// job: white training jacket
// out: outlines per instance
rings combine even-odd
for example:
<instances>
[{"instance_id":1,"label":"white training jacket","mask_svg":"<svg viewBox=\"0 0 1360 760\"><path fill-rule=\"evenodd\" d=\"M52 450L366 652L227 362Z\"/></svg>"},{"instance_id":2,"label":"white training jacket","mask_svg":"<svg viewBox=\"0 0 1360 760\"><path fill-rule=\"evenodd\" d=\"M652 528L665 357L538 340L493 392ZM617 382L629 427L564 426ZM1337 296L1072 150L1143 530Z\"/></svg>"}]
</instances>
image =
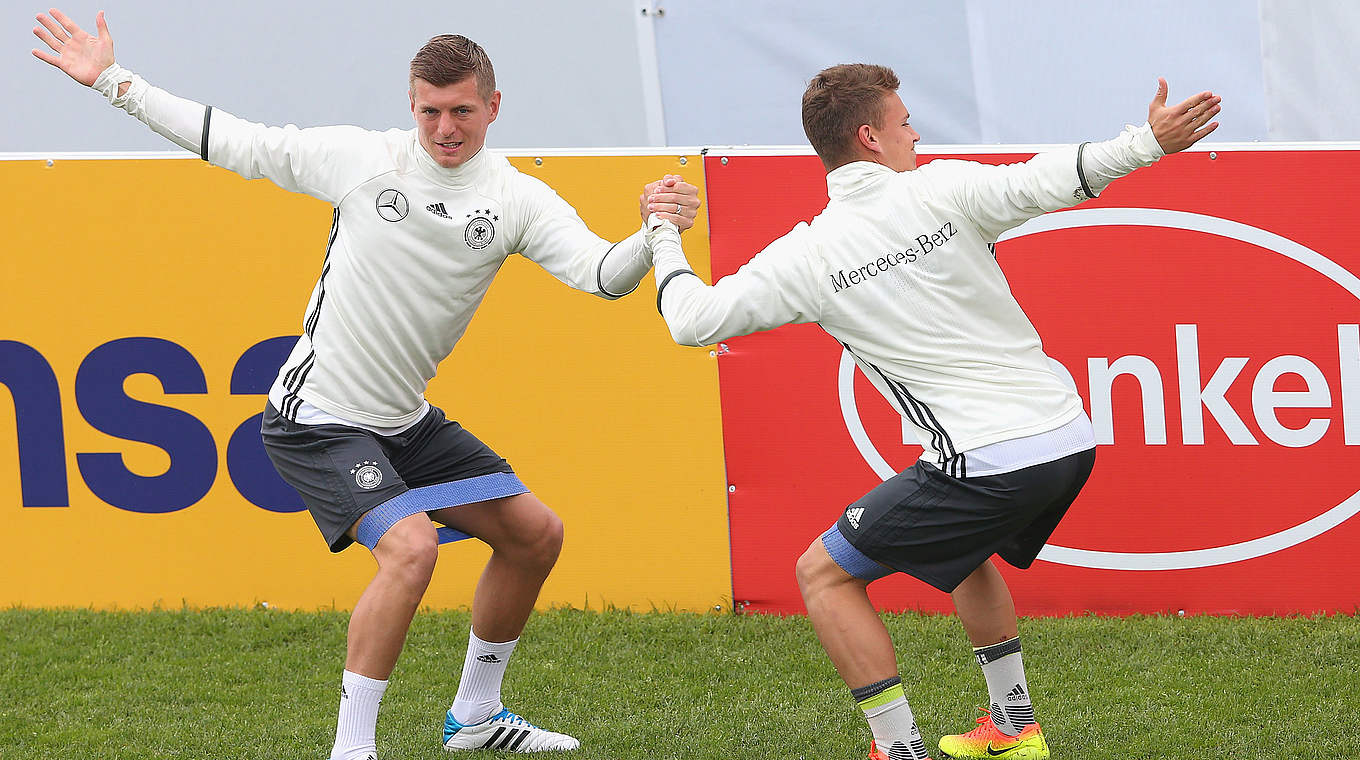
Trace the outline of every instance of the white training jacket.
<instances>
[{"instance_id":1,"label":"white training jacket","mask_svg":"<svg viewBox=\"0 0 1360 760\"><path fill-rule=\"evenodd\" d=\"M1014 298L992 248L999 235L1028 219L1094 197L1111 181L1164 155L1148 125L1102 143L1088 143L1041 154L1026 162L1000 166L957 160L936 160L901 174L877 163L853 162L828 173L829 204L809 223L800 223L732 274L709 286L691 274L672 224L649 223L660 309L678 344L704 345L790 323L816 322L847 349L873 385L910 424L925 450L922 457L953 476L969 476L965 452L1056 431L1085 416L1080 398L1052 371L1038 334ZM1043 446L1060 447L1071 438L1065 430L1063 440L1042 441Z\"/></svg>"},{"instance_id":2,"label":"white training jacket","mask_svg":"<svg viewBox=\"0 0 1360 760\"><path fill-rule=\"evenodd\" d=\"M286 190L305 193L335 206L322 272L307 304L302 334L271 390L270 399L285 417L296 420L304 402L328 415L372 429L392 430L413 424L427 408L423 394L439 363L453 350L506 258L519 252L571 287L610 299L630 293L651 266L650 255L640 231L616 246L592 233L571 206L542 181L519 172L504 158L484 149L456 169L441 168L419 144L415 130L372 131L350 126L309 128L263 126L153 88L140 77L114 63L93 87L166 138L248 179L267 178ZM120 82L132 83L124 96L116 94Z\"/></svg>"}]
</instances>

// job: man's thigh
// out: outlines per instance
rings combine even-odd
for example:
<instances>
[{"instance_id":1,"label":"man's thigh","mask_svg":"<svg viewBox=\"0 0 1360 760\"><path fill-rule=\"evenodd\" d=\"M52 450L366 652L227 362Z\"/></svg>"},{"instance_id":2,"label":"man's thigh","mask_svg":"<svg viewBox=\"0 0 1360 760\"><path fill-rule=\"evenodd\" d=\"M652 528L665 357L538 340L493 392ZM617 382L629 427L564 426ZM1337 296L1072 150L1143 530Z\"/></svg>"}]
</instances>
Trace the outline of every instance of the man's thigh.
<instances>
[{"instance_id":1,"label":"man's thigh","mask_svg":"<svg viewBox=\"0 0 1360 760\"><path fill-rule=\"evenodd\" d=\"M373 435L359 429L340 425L305 425L285 419L270 405L266 408L262 428L262 439L267 453L282 478L299 493L331 550L338 553L352 542L352 527L370 510L406 492L408 488L388 458L384 449Z\"/></svg>"},{"instance_id":2,"label":"man's thigh","mask_svg":"<svg viewBox=\"0 0 1360 760\"><path fill-rule=\"evenodd\" d=\"M556 514L532 493L525 493L435 510L429 514L435 521L478 538L495 548L536 542L542 536L555 532L560 521Z\"/></svg>"}]
</instances>

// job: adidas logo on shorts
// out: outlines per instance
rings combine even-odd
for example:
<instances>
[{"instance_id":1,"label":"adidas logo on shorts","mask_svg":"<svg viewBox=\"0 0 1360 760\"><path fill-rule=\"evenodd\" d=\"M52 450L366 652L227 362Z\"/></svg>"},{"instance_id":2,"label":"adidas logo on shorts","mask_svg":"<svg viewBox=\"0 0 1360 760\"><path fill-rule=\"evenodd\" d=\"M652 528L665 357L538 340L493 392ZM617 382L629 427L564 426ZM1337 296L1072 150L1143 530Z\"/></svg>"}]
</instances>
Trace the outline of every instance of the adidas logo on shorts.
<instances>
[{"instance_id":1,"label":"adidas logo on shorts","mask_svg":"<svg viewBox=\"0 0 1360 760\"><path fill-rule=\"evenodd\" d=\"M859 521L865 509L861 507L852 507L846 511L846 517L852 528L857 530L859 527Z\"/></svg>"}]
</instances>

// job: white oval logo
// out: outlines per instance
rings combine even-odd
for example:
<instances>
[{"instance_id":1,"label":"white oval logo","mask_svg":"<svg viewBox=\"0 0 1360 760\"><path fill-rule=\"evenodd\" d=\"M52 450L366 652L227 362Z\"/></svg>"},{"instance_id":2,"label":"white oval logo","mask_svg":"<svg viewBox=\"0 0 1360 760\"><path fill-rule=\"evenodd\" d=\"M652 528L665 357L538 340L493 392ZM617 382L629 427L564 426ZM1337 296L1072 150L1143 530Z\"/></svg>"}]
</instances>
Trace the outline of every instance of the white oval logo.
<instances>
[{"instance_id":1,"label":"white oval logo","mask_svg":"<svg viewBox=\"0 0 1360 760\"><path fill-rule=\"evenodd\" d=\"M382 471L376 466L370 464L362 466L358 469L355 475L356 483L359 487L366 490L370 490L380 485L383 479Z\"/></svg>"},{"instance_id":2,"label":"white oval logo","mask_svg":"<svg viewBox=\"0 0 1360 760\"><path fill-rule=\"evenodd\" d=\"M1360 278L1316 251L1274 233L1234 221L1194 213L1148 208L1104 208L1100 209L1078 209L1037 217L1001 236L1000 241L1056 230L1104 226L1161 227L1200 232L1244 242L1285 256L1323 275L1360 301ZM1038 558L1054 563L1098 569L1129 570L1176 570L1223 565L1263 556L1303 543L1334 528L1360 512L1360 489L1337 505L1302 523L1258 538L1220 546L1182 551L1156 552L1112 552L1046 544ZM854 395L855 362L848 351L842 353L837 376L841 411L848 432L862 458L878 476L885 480L898 473L874 446L860 418Z\"/></svg>"},{"instance_id":3,"label":"white oval logo","mask_svg":"<svg viewBox=\"0 0 1360 760\"><path fill-rule=\"evenodd\" d=\"M495 236L495 229L492 219L487 217L492 211L477 210L465 227L464 237L466 245L475 250L486 248L491 244Z\"/></svg>"}]
</instances>

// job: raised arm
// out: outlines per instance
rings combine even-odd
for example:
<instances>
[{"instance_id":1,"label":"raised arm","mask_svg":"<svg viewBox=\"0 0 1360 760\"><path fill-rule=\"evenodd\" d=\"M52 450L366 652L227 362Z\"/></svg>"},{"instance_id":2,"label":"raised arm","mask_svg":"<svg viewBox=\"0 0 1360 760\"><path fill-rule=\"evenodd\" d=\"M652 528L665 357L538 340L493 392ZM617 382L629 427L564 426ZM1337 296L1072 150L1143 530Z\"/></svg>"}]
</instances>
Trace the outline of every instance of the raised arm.
<instances>
[{"instance_id":1,"label":"raised arm","mask_svg":"<svg viewBox=\"0 0 1360 760\"><path fill-rule=\"evenodd\" d=\"M1116 179L1165 155L1183 151L1215 130L1219 122L1209 122L1221 109L1221 98L1208 91L1198 93L1173 106L1166 106L1168 87L1166 79L1158 78L1158 90L1149 106L1148 122L1141 128L1136 128L1113 140L1100 143L1087 143L1079 153L1081 160L1078 169L1085 193L1094 198Z\"/></svg>"},{"instance_id":2,"label":"raised arm","mask_svg":"<svg viewBox=\"0 0 1360 760\"><path fill-rule=\"evenodd\" d=\"M41 26L33 28L33 33L50 48L52 52L36 49L31 51L34 56L56 67L81 84L92 87L98 75L115 62L113 41L101 10L96 14L96 26L97 36L92 36L59 10L52 8L50 16L40 13L35 17Z\"/></svg>"},{"instance_id":3,"label":"raised arm","mask_svg":"<svg viewBox=\"0 0 1360 760\"><path fill-rule=\"evenodd\" d=\"M112 103L137 117L158 133L185 149L203 155L203 126L208 118L206 107L200 104L166 95L156 118L149 116L143 104L150 88L143 83L134 90L138 78L117 64L114 55L114 44L102 10L96 16L96 36L92 36L61 11L52 8L50 16L39 13L36 18L42 26L34 28L33 33L50 47L51 52L33 49L33 55L59 69L76 81L100 92Z\"/></svg>"},{"instance_id":4,"label":"raised arm","mask_svg":"<svg viewBox=\"0 0 1360 760\"><path fill-rule=\"evenodd\" d=\"M1169 155L1186 149L1217 129L1219 123L1209 121L1221 111L1221 97L1207 91L1195 95L1174 106L1168 107L1166 103L1169 88L1165 78L1158 78L1158 90L1149 106L1148 122L1162 150Z\"/></svg>"},{"instance_id":5,"label":"raised arm","mask_svg":"<svg viewBox=\"0 0 1360 760\"><path fill-rule=\"evenodd\" d=\"M1149 107L1148 121L1140 127L1127 127L1121 135L1106 141L1084 143L1038 154L1027 162L998 166L952 161L931 162L919 170L938 177L944 192L992 241L1001 233L1043 213L1068 207L1097 196L1115 180L1159 160L1162 156L1186 149L1216 129L1219 123L1210 121L1221 109L1221 98L1206 90L1172 106L1166 106L1167 86L1165 79L1159 79L1158 91Z\"/></svg>"},{"instance_id":6,"label":"raised arm","mask_svg":"<svg viewBox=\"0 0 1360 760\"><path fill-rule=\"evenodd\" d=\"M165 92L115 61L112 39L102 11L96 17L97 35L91 36L61 11L53 9L50 16L37 14L41 26L32 30L52 51L33 50L33 55L68 74L71 78L102 93L110 103L138 119L163 137L213 163L250 179L267 178L287 190L302 192L335 204L369 168L349 152L353 148L380 140L380 135L354 127L324 127L304 130L291 125L276 128L249 122L218 109ZM381 152L364 151L365 156L381 156Z\"/></svg>"}]
</instances>

